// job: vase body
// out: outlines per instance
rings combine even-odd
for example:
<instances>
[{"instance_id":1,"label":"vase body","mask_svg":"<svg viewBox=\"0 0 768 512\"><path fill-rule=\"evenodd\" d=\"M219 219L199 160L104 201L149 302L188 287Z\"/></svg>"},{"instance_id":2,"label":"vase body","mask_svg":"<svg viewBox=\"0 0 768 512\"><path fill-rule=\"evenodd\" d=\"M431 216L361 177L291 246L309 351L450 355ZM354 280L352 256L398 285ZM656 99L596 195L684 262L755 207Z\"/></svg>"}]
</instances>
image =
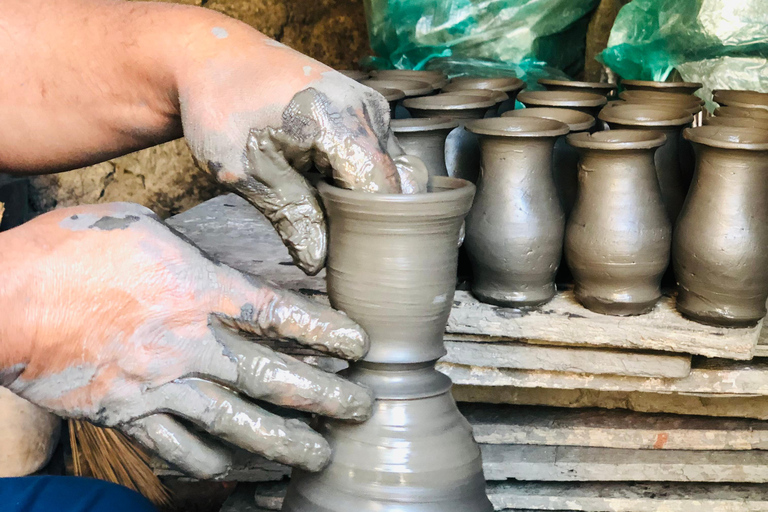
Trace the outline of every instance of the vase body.
<instances>
[{"instance_id":1,"label":"vase body","mask_svg":"<svg viewBox=\"0 0 768 512\"><path fill-rule=\"evenodd\" d=\"M679 214L686 196L689 184L680 161L680 150L681 131L686 127L690 126L694 117L684 109L666 106L627 103L629 104L614 106L603 110L600 114L600 118L608 123L611 129L649 130L663 133L666 137L666 143L656 151L655 158L656 171L663 199L670 219L673 225Z\"/></svg>"},{"instance_id":2,"label":"vase body","mask_svg":"<svg viewBox=\"0 0 768 512\"><path fill-rule=\"evenodd\" d=\"M427 119L414 118L393 120L390 125L396 137L406 154L416 156L422 160L427 167L430 176L448 176L445 157L446 138L452 130L458 126L458 122L447 119Z\"/></svg>"},{"instance_id":3,"label":"vase body","mask_svg":"<svg viewBox=\"0 0 768 512\"><path fill-rule=\"evenodd\" d=\"M657 132L612 130L591 135L585 133L570 135L567 140L580 152L579 171L579 195L566 228L565 252L575 283L574 292L576 299L587 308L598 313L622 316L643 314L651 310L661 296L661 279L669 263L672 228L663 203L654 165L654 151L664 144L664 136Z\"/></svg>"},{"instance_id":4,"label":"vase body","mask_svg":"<svg viewBox=\"0 0 768 512\"><path fill-rule=\"evenodd\" d=\"M371 419L361 424L321 419L316 428L325 436L333 450L331 463L319 473L294 471L282 509L288 512L490 512L494 509L486 496L480 452L472 437L471 428L459 412L450 393L450 379L433 369L435 361L445 353L442 340L445 325L452 306L462 222L472 203L474 186L464 180L436 177L430 180L431 192L417 195L384 195L339 189L323 183L318 188L328 215L330 241L327 268L328 293L331 305L345 312L368 332L372 346L366 357L346 370L346 377L371 389L377 399Z\"/></svg>"},{"instance_id":5,"label":"vase body","mask_svg":"<svg viewBox=\"0 0 768 512\"><path fill-rule=\"evenodd\" d=\"M482 301L509 307L526 307L540 305L551 299L555 292L554 280L561 258L565 222L552 175L552 151L556 138L567 133L569 127L557 121L546 119L504 117L474 121L466 127L481 138L481 170L475 202L467 219L465 245L472 269L472 293Z\"/></svg>"},{"instance_id":6,"label":"vase body","mask_svg":"<svg viewBox=\"0 0 768 512\"><path fill-rule=\"evenodd\" d=\"M685 137L693 143L696 153L696 169L691 191L675 228L673 240L673 262L678 285L677 309L689 318L708 324L739 327L753 325L766 314L765 303L768 296L768 169L768 131L745 128L718 126L705 126L685 131Z\"/></svg>"}]
</instances>

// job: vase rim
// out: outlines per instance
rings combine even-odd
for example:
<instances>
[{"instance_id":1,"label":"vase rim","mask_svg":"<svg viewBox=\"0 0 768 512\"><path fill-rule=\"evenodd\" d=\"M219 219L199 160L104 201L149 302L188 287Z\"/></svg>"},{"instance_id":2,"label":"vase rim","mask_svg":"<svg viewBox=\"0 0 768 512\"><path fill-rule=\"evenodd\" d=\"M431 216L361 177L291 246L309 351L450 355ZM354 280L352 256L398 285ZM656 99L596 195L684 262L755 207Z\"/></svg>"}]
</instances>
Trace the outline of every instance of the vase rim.
<instances>
[{"instance_id":1,"label":"vase rim","mask_svg":"<svg viewBox=\"0 0 768 512\"><path fill-rule=\"evenodd\" d=\"M497 103L501 103L509 99L509 95L504 91L493 89L457 89L459 90L447 91L442 91L441 96L449 95L460 96L477 96L490 98Z\"/></svg>"},{"instance_id":2,"label":"vase rim","mask_svg":"<svg viewBox=\"0 0 768 512\"><path fill-rule=\"evenodd\" d=\"M405 92L399 89L392 88L388 87L381 87L371 84L366 85L371 88L380 94L384 97L386 101L390 102L405 98L406 96Z\"/></svg>"},{"instance_id":3,"label":"vase rim","mask_svg":"<svg viewBox=\"0 0 768 512\"><path fill-rule=\"evenodd\" d=\"M683 132L684 138L692 142L712 147L724 149L737 149L757 151L764 151L768 150L768 130L764 129L727 126L709 125L693 128L686 128Z\"/></svg>"},{"instance_id":4,"label":"vase rim","mask_svg":"<svg viewBox=\"0 0 768 512\"><path fill-rule=\"evenodd\" d=\"M520 102L526 105L542 106L569 107L598 107L607 104L607 98L601 94L578 91L527 91L521 93L518 97Z\"/></svg>"},{"instance_id":5,"label":"vase rim","mask_svg":"<svg viewBox=\"0 0 768 512\"><path fill-rule=\"evenodd\" d=\"M630 79L626 80L621 80L621 86L640 87L652 87L660 89L678 89L682 88L691 89L697 89L701 88L703 84L699 82L671 81L657 81L641 80Z\"/></svg>"},{"instance_id":6,"label":"vase rim","mask_svg":"<svg viewBox=\"0 0 768 512\"><path fill-rule=\"evenodd\" d=\"M588 130L594 126L596 121L594 117L584 112L572 109L552 107L532 107L504 112L500 117L529 117L555 120L566 124L571 132L576 132Z\"/></svg>"},{"instance_id":7,"label":"vase rim","mask_svg":"<svg viewBox=\"0 0 768 512\"><path fill-rule=\"evenodd\" d=\"M619 98L625 101L657 102L672 103L679 105L683 103L687 106L694 106L701 107L706 103L700 98L691 94L678 94L662 91L634 90L626 90L619 93Z\"/></svg>"},{"instance_id":8,"label":"vase rim","mask_svg":"<svg viewBox=\"0 0 768 512\"><path fill-rule=\"evenodd\" d=\"M375 85L382 88L390 88L400 90L404 92L406 96L418 96L432 93L436 89L429 82L406 79L386 79L372 78L359 82L362 84L368 86Z\"/></svg>"},{"instance_id":9,"label":"vase rim","mask_svg":"<svg viewBox=\"0 0 768 512\"><path fill-rule=\"evenodd\" d=\"M670 105L664 105L640 103L628 103L618 105L613 105L608 108L602 109L598 116L602 121L624 125L651 127L680 126L688 124L693 121L693 115L688 111L683 108Z\"/></svg>"},{"instance_id":10,"label":"vase rim","mask_svg":"<svg viewBox=\"0 0 768 512\"><path fill-rule=\"evenodd\" d=\"M745 108L755 108L768 109L768 93L754 91L742 90L717 89L713 91L713 101L719 104L729 106L735 106Z\"/></svg>"},{"instance_id":11,"label":"vase rim","mask_svg":"<svg viewBox=\"0 0 768 512\"><path fill-rule=\"evenodd\" d=\"M371 72L371 76L376 77L380 77L383 79L397 78L412 79L429 83L435 89L439 89L447 84L448 80L446 76L442 71L434 70L391 69L384 70L375 70Z\"/></svg>"},{"instance_id":12,"label":"vase rim","mask_svg":"<svg viewBox=\"0 0 768 512\"><path fill-rule=\"evenodd\" d=\"M369 77L369 73L361 70L347 69L340 70L336 70L340 73L352 79L357 81L365 79Z\"/></svg>"},{"instance_id":13,"label":"vase rim","mask_svg":"<svg viewBox=\"0 0 768 512\"><path fill-rule=\"evenodd\" d=\"M481 96L472 96L441 94L437 95L405 99L402 105L406 107L421 110L447 111L466 110L482 108L489 108L495 105L496 101L487 97Z\"/></svg>"},{"instance_id":14,"label":"vase rim","mask_svg":"<svg viewBox=\"0 0 768 512\"><path fill-rule=\"evenodd\" d=\"M617 89L617 85L606 82L573 81L569 80L551 79L543 78L538 80L539 85L548 85L569 87L591 89L603 89L607 92Z\"/></svg>"},{"instance_id":15,"label":"vase rim","mask_svg":"<svg viewBox=\"0 0 768 512\"><path fill-rule=\"evenodd\" d=\"M625 130L619 129L599 132L591 134L586 132L578 133L574 133L567 136L567 142L573 147L585 149L608 150L627 150L650 149L657 148L663 145L667 139L666 135L658 131L646 130Z\"/></svg>"},{"instance_id":16,"label":"vase rim","mask_svg":"<svg viewBox=\"0 0 768 512\"><path fill-rule=\"evenodd\" d=\"M516 138L556 137L567 134L569 131L568 125L562 122L556 120L534 117L499 117L475 120L467 123L465 128L471 132L480 135Z\"/></svg>"},{"instance_id":17,"label":"vase rim","mask_svg":"<svg viewBox=\"0 0 768 512\"><path fill-rule=\"evenodd\" d=\"M714 110L714 117L728 117L747 118L764 119L768 120L768 110L759 108L753 108L733 106L722 106L724 107L719 107Z\"/></svg>"},{"instance_id":18,"label":"vase rim","mask_svg":"<svg viewBox=\"0 0 768 512\"><path fill-rule=\"evenodd\" d=\"M460 90L485 89L488 90L497 90L505 92L511 92L525 89L527 84L522 80L516 77L472 77L467 76L453 78L450 83L443 88L443 92L450 92Z\"/></svg>"},{"instance_id":19,"label":"vase rim","mask_svg":"<svg viewBox=\"0 0 768 512\"><path fill-rule=\"evenodd\" d=\"M392 119L390 125L394 134L403 133L413 133L428 132L442 130L449 130L459 126L459 121L446 118L408 118L404 119Z\"/></svg>"},{"instance_id":20,"label":"vase rim","mask_svg":"<svg viewBox=\"0 0 768 512\"><path fill-rule=\"evenodd\" d=\"M380 194L357 190L344 189L330 184L325 181L320 181L317 186L318 191L321 195L359 204L425 204L446 203L459 201L468 196L474 195L475 187L471 182L458 178L439 176L431 176L429 180L429 187L436 191L427 193L409 194Z\"/></svg>"},{"instance_id":21,"label":"vase rim","mask_svg":"<svg viewBox=\"0 0 768 512\"><path fill-rule=\"evenodd\" d=\"M723 116L715 116L713 117L709 117L704 120L703 124L707 126L726 126L750 128L763 129L768 129L768 118L737 117Z\"/></svg>"}]
</instances>

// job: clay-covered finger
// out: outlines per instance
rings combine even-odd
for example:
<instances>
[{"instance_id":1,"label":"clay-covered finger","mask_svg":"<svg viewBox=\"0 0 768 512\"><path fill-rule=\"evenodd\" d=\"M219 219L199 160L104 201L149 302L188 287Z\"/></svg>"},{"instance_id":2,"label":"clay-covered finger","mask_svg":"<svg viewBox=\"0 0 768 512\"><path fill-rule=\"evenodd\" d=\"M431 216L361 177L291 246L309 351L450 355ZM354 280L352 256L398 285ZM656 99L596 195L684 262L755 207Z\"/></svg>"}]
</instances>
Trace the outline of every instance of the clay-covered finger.
<instances>
[{"instance_id":1,"label":"clay-covered finger","mask_svg":"<svg viewBox=\"0 0 768 512\"><path fill-rule=\"evenodd\" d=\"M166 411L191 421L210 434L251 452L259 454L268 459L310 471L318 471L328 463L331 453L328 443L316 432L300 421L293 419L287 420L269 412L245 400L233 392L213 383L197 379L183 379L165 385L154 391L155 397L161 401L161 407Z\"/></svg>"},{"instance_id":2,"label":"clay-covered finger","mask_svg":"<svg viewBox=\"0 0 768 512\"><path fill-rule=\"evenodd\" d=\"M248 136L246 155L246 179L238 185L238 191L264 214L271 222L288 248L295 263L308 274L315 275L323 266L325 261L327 236L324 218L315 190L286 160L281 150L277 148L273 139L274 131L268 128L261 130L252 130Z\"/></svg>"},{"instance_id":3,"label":"clay-covered finger","mask_svg":"<svg viewBox=\"0 0 768 512\"><path fill-rule=\"evenodd\" d=\"M274 289L251 275L240 281L239 298L239 316L233 317L219 314L219 318L228 326L263 337L274 339L290 339L317 350L349 360L358 360L366 354L370 345L368 336L361 327L343 313L295 293L288 291Z\"/></svg>"},{"instance_id":4,"label":"clay-covered finger","mask_svg":"<svg viewBox=\"0 0 768 512\"><path fill-rule=\"evenodd\" d=\"M215 330L216 338L237 361L237 377L232 381L230 370L219 372L214 363L199 362L201 369L213 377L233 387L255 399L267 401L274 404L336 418L363 421L371 416L374 398L370 391L333 374L315 368L287 355L278 353L265 346L254 343L225 328L221 327Z\"/></svg>"},{"instance_id":5,"label":"clay-covered finger","mask_svg":"<svg viewBox=\"0 0 768 512\"><path fill-rule=\"evenodd\" d=\"M156 414L137 419L121 427L122 431L139 442L149 450L186 473L200 479L209 479L226 474L232 466L232 460L230 452L222 446L216 446L203 440L191 432L187 428L167 414Z\"/></svg>"}]
</instances>

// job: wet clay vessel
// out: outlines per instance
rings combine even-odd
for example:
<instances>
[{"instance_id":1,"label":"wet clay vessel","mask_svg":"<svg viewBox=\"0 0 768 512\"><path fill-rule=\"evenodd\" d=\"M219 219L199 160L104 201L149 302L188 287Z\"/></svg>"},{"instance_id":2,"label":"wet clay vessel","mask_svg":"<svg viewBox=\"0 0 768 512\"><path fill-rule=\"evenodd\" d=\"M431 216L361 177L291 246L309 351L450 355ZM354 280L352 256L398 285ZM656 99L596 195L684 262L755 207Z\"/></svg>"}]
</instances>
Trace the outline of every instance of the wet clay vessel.
<instances>
[{"instance_id":1,"label":"wet clay vessel","mask_svg":"<svg viewBox=\"0 0 768 512\"><path fill-rule=\"evenodd\" d=\"M394 70L376 70L371 72L371 75L378 79L382 79L386 80L393 79L401 79L422 81L430 83L434 89L440 89L448 83L448 79L444 73L440 71L424 70L402 70L396 69Z\"/></svg>"},{"instance_id":2,"label":"wet clay vessel","mask_svg":"<svg viewBox=\"0 0 768 512\"><path fill-rule=\"evenodd\" d=\"M534 118L503 117L478 120L467 124L467 129L479 136L481 145L481 170L475 202L467 219L465 244L474 276L471 287L472 293L483 302L510 307L525 307L541 305L551 299L555 292L554 278L561 260L565 219L552 176L552 152L556 139L568 132L568 126L558 121Z\"/></svg>"},{"instance_id":3,"label":"wet clay vessel","mask_svg":"<svg viewBox=\"0 0 768 512\"><path fill-rule=\"evenodd\" d=\"M578 180L578 152L566 142L565 136L560 136L555 143L553 153L553 176L562 207L567 219L576 199ZM504 113L501 117L531 117L556 120L567 125L570 133L576 133L589 131L595 126L595 118L585 113L574 110L559 108L527 108Z\"/></svg>"},{"instance_id":4,"label":"wet clay vessel","mask_svg":"<svg viewBox=\"0 0 768 512\"><path fill-rule=\"evenodd\" d=\"M491 99L495 102L495 105L489 109L485 115L485 117L497 117L499 114L499 110L503 104L509 101L509 97L508 94L502 91L486 89L468 89L466 90L460 90L445 92L441 95L468 96L485 97Z\"/></svg>"},{"instance_id":5,"label":"wet clay vessel","mask_svg":"<svg viewBox=\"0 0 768 512\"><path fill-rule=\"evenodd\" d=\"M704 126L685 130L684 137L693 143L696 154L696 169L691 189L673 234L673 263L678 282L677 309L685 316L703 323L737 327L755 325L766 313L765 304L768 297L768 191L768 131L746 128L719 126Z\"/></svg>"},{"instance_id":6,"label":"wet clay vessel","mask_svg":"<svg viewBox=\"0 0 768 512\"><path fill-rule=\"evenodd\" d=\"M344 376L371 389L377 398L372 418L361 424L324 420L317 427L333 448L332 462L317 474L294 469L282 510L294 512L490 512L494 509L486 496L480 452L472 437L471 427L458 410L450 392L451 380L434 369L435 360L444 354L443 334L453 301L457 259L462 222L471 205L474 187L467 181L440 177L432 178L430 193L409 195L383 195L344 190L322 183L318 188L328 215L330 241L327 269L329 301L359 323L371 337L371 350L362 362L353 364Z\"/></svg>"},{"instance_id":7,"label":"wet clay vessel","mask_svg":"<svg viewBox=\"0 0 768 512\"><path fill-rule=\"evenodd\" d=\"M567 138L568 142L579 151L579 196L566 227L565 252L575 283L574 292L576 299L587 308L598 313L622 316L643 314L651 310L661 296L661 280L669 263L672 228L663 203L655 169L653 153L665 143L665 137L661 132L622 130L611 130L607 132L570 134Z\"/></svg>"},{"instance_id":8,"label":"wet clay vessel","mask_svg":"<svg viewBox=\"0 0 768 512\"><path fill-rule=\"evenodd\" d=\"M473 77L457 77L443 88L443 92L450 92L464 90L474 90L478 89L502 91L508 95L508 99L498 106L497 113L501 113L515 109L515 101L519 93L526 88L526 83L518 78L512 77L487 78Z\"/></svg>"},{"instance_id":9,"label":"wet clay vessel","mask_svg":"<svg viewBox=\"0 0 768 512\"><path fill-rule=\"evenodd\" d=\"M427 167L430 176L448 176L445 159L445 145L448 134L459 125L458 121L449 119L431 118L394 119L390 125L396 137L407 154L419 157Z\"/></svg>"},{"instance_id":10,"label":"wet clay vessel","mask_svg":"<svg viewBox=\"0 0 768 512\"><path fill-rule=\"evenodd\" d=\"M660 92L640 90L638 91L624 91L619 94L620 99L632 103L639 103L666 106L671 106L684 109L690 112L694 116L703 110L704 101L694 95L667 93L669 92Z\"/></svg>"},{"instance_id":11,"label":"wet clay vessel","mask_svg":"<svg viewBox=\"0 0 768 512\"><path fill-rule=\"evenodd\" d=\"M768 93L742 90L713 90L713 100L721 106L737 107L755 109L768 109Z\"/></svg>"},{"instance_id":12,"label":"wet clay vessel","mask_svg":"<svg viewBox=\"0 0 768 512\"><path fill-rule=\"evenodd\" d=\"M768 110L764 109L739 107L723 106L715 109L714 116L719 117L755 118L756 119L768 120Z\"/></svg>"},{"instance_id":13,"label":"wet clay vessel","mask_svg":"<svg viewBox=\"0 0 768 512\"><path fill-rule=\"evenodd\" d=\"M628 104L614 106L601 110L599 118L608 123L611 129L652 130L662 132L666 137L666 141L663 146L656 151L655 158L656 170L663 199L672 224L677 219L687 192L689 180L682 170L680 160L680 133L683 128L690 126L693 120L693 115L683 109L669 106L626 103Z\"/></svg>"},{"instance_id":14,"label":"wet clay vessel","mask_svg":"<svg viewBox=\"0 0 768 512\"><path fill-rule=\"evenodd\" d=\"M495 105L495 100L482 95L476 96L468 96L445 94L405 100L403 104L414 118L441 118L461 121L461 126L449 134L446 141L446 165L450 176L475 182L479 171L480 150L477 137L463 129L463 123L468 120L483 118Z\"/></svg>"},{"instance_id":15,"label":"wet clay vessel","mask_svg":"<svg viewBox=\"0 0 768 512\"><path fill-rule=\"evenodd\" d=\"M622 80L621 84L624 89L636 91L654 91L678 94L692 94L702 87L702 84L697 82L667 82L655 81L633 80Z\"/></svg>"},{"instance_id":16,"label":"wet clay vessel","mask_svg":"<svg viewBox=\"0 0 768 512\"><path fill-rule=\"evenodd\" d=\"M585 92L571 91L526 91L518 95L518 100L527 107L544 107L567 108L580 111L596 117L602 107L606 104L607 100L604 95Z\"/></svg>"},{"instance_id":17,"label":"wet clay vessel","mask_svg":"<svg viewBox=\"0 0 768 512\"><path fill-rule=\"evenodd\" d=\"M569 91L584 92L603 95L607 98L613 97L617 89L617 85L604 82L594 82L576 81L549 79L539 79L538 83L543 86L549 91Z\"/></svg>"}]
</instances>

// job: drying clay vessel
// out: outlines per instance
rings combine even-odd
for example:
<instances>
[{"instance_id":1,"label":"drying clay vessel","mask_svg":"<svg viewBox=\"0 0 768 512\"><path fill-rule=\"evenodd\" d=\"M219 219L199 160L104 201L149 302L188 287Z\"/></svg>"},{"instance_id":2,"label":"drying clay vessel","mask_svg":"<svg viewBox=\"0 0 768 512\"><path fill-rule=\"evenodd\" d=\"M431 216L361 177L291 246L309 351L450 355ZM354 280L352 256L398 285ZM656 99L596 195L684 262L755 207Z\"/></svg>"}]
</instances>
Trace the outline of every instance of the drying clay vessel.
<instances>
[{"instance_id":1,"label":"drying clay vessel","mask_svg":"<svg viewBox=\"0 0 768 512\"><path fill-rule=\"evenodd\" d=\"M458 77L453 79L450 83L443 88L443 92L450 92L464 90L475 90L480 89L501 91L507 94L508 98L505 102L498 106L497 112L500 114L515 108L515 101L519 93L526 88L526 83L518 78L512 77L486 78L472 77Z\"/></svg>"},{"instance_id":2,"label":"drying clay vessel","mask_svg":"<svg viewBox=\"0 0 768 512\"><path fill-rule=\"evenodd\" d=\"M692 95L668 93L669 92L659 92L639 90L640 91L624 91L619 94L620 99L632 103L639 103L666 106L671 106L684 109L695 116L703 110L704 105L704 101L696 96Z\"/></svg>"},{"instance_id":3,"label":"drying clay vessel","mask_svg":"<svg viewBox=\"0 0 768 512\"><path fill-rule=\"evenodd\" d=\"M339 70L339 72L352 79L358 81L364 80L369 78L369 73L363 71L357 70Z\"/></svg>"},{"instance_id":4,"label":"drying clay vessel","mask_svg":"<svg viewBox=\"0 0 768 512\"><path fill-rule=\"evenodd\" d=\"M465 245L473 271L472 293L484 302L511 307L524 307L540 305L551 299L555 292L554 278L561 260L565 219L557 194L552 174L552 153L555 140L569 131L564 123L548 119L503 117L478 120L467 124L467 129L480 137L482 160L476 200L467 219Z\"/></svg>"},{"instance_id":5,"label":"drying clay vessel","mask_svg":"<svg viewBox=\"0 0 768 512\"><path fill-rule=\"evenodd\" d=\"M617 88L616 84L612 84L603 82L594 82L576 81L549 79L539 79L538 83L543 86L549 91L569 91L584 92L603 95L607 98L614 96Z\"/></svg>"},{"instance_id":6,"label":"drying clay vessel","mask_svg":"<svg viewBox=\"0 0 768 512\"><path fill-rule=\"evenodd\" d=\"M393 120L390 125L396 137L407 154L419 157L426 166L431 176L448 176L445 159L445 145L448 134L460 124L455 120L436 118L414 118Z\"/></svg>"},{"instance_id":7,"label":"drying clay vessel","mask_svg":"<svg viewBox=\"0 0 768 512\"><path fill-rule=\"evenodd\" d=\"M562 207L567 219L576 199L578 183L578 173L577 169L578 153L573 147L566 142L566 138L562 135L555 143L553 153L553 176ZM574 110L559 108L527 108L504 113L502 117L530 117L556 120L567 125L570 133L587 132L595 126L595 118L585 113Z\"/></svg>"},{"instance_id":8,"label":"drying clay vessel","mask_svg":"<svg viewBox=\"0 0 768 512\"><path fill-rule=\"evenodd\" d=\"M435 91L434 87L427 82L421 81L401 79L391 79L393 80L375 78L361 81L362 84L373 88L381 88L394 89L403 91L406 97L410 98L428 95Z\"/></svg>"},{"instance_id":9,"label":"drying clay vessel","mask_svg":"<svg viewBox=\"0 0 768 512\"><path fill-rule=\"evenodd\" d=\"M379 79L389 80L390 79L401 79L422 81L430 83L434 89L440 89L448 83L448 79L444 73L440 71L424 70L402 70L397 69L393 70L380 70L372 71L371 75Z\"/></svg>"},{"instance_id":10,"label":"drying clay vessel","mask_svg":"<svg viewBox=\"0 0 768 512\"><path fill-rule=\"evenodd\" d=\"M704 125L727 126L749 128L754 128L768 130L768 118L763 119L751 117L739 117L718 116L714 117L709 117L704 120ZM768 113L768 109L764 112Z\"/></svg>"},{"instance_id":11,"label":"drying clay vessel","mask_svg":"<svg viewBox=\"0 0 768 512\"><path fill-rule=\"evenodd\" d=\"M719 117L726 117L749 118L768 120L768 110L765 109L738 107L725 106L716 108L714 112L714 116Z\"/></svg>"},{"instance_id":12,"label":"drying clay vessel","mask_svg":"<svg viewBox=\"0 0 768 512\"><path fill-rule=\"evenodd\" d=\"M571 91L529 91L521 93L517 99L527 107L543 107L566 108L580 111L596 117L602 107L606 104L607 100L604 95L585 92Z\"/></svg>"},{"instance_id":13,"label":"drying clay vessel","mask_svg":"<svg viewBox=\"0 0 768 512\"><path fill-rule=\"evenodd\" d=\"M682 109L670 106L627 103L604 109L599 115L600 119L608 123L611 129L653 130L661 132L667 137L664 145L656 151L655 158L656 170L663 199L673 225L679 214L686 196L689 181L681 169L679 140L681 130L692 123L693 117L690 113Z\"/></svg>"},{"instance_id":14,"label":"drying clay vessel","mask_svg":"<svg viewBox=\"0 0 768 512\"><path fill-rule=\"evenodd\" d=\"M318 189L328 215L330 240L327 270L328 295L332 305L342 310L363 327L371 338L371 350L362 362L353 364L344 376L371 389L377 398L372 418L362 424L325 420L318 427L333 449L331 464L317 474L294 469L282 510L292 512L492 512L493 508L486 495L480 451L473 439L471 427L458 410L450 392L451 380L434 369L435 360L444 355L443 334L453 301L462 222L472 203L474 185L460 179L432 177L430 193L410 195L374 194L345 190L321 183Z\"/></svg>"},{"instance_id":15,"label":"drying clay vessel","mask_svg":"<svg viewBox=\"0 0 768 512\"><path fill-rule=\"evenodd\" d=\"M728 106L755 109L768 109L768 93L740 90L713 90L713 101L722 106Z\"/></svg>"},{"instance_id":16,"label":"drying clay vessel","mask_svg":"<svg viewBox=\"0 0 768 512\"><path fill-rule=\"evenodd\" d=\"M468 89L466 90L459 90L442 93L442 96L446 96L450 95L455 96L466 96L485 97L494 101L495 105L489 109L485 115L485 117L497 117L499 114L499 110L502 106L504 104L510 100L508 94L502 91L486 89Z\"/></svg>"},{"instance_id":17,"label":"drying clay vessel","mask_svg":"<svg viewBox=\"0 0 768 512\"><path fill-rule=\"evenodd\" d=\"M572 134L567 137L568 142L579 151L579 196L566 227L565 252L575 282L574 293L577 300L587 308L598 313L621 316L642 314L651 310L661 296L661 279L669 263L672 227L663 203L654 165L654 152L665 143L665 137L661 132L622 130L611 130L606 132Z\"/></svg>"},{"instance_id":18,"label":"drying clay vessel","mask_svg":"<svg viewBox=\"0 0 768 512\"><path fill-rule=\"evenodd\" d=\"M696 153L696 169L690 193L674 231L673 242L673 263L679 286L676 308L684 315L702 323L735 327L755 325L766 313L765 303L768 296L768 181L768 131L738 127L705 126L684 130L684 136L693 143Z\"/></svg>"},{"instance_id":19,"label":"drying clay vessel","mask_svg":"<svg viewBox=\"0 0 768 512\"><path fill-rule=\"evenodd\" d=\"M495 104L495 100L482 95L472 96L466 96L446 94L405 100L403 104L414 118L440 118L458 120L462 126L450 133L446 141L446 166L450 176L475 182L479 171L480 150L477 138L463 128L463 121L483 118Z\"/></svg>"},{"instance_id":20,"label":"drying clay vessel","mask_svg":"<svg viewBox=\"0 0 768 512\"><path fill-rule=\"evenodd\" d=\"M621 84L624 89L635 91L642 91L663 92L677 94L692 94L702 87L702 83L694 82L665 82L655 81L633 80L622 80Z\"/></svg>"}]
</instances>

